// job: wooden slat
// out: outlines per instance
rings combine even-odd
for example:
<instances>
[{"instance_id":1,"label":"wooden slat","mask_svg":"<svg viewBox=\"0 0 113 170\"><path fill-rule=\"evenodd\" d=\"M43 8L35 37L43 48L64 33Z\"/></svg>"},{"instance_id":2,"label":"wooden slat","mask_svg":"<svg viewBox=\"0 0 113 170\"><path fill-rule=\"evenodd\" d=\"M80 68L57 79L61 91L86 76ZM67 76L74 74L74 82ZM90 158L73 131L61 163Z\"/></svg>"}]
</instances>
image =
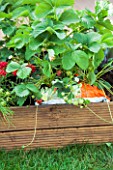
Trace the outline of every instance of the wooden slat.
<instances>
[{"instance_id":1,"label":"wooden slat","mask_svg":"<svg viewBox=\"0 0 113 170\"><path fill-rule=\"evenodd\" d=\"M66 128L60 129L42 130L37 130L37 132L35 140L32 144L28 149L34 148L36 147L40 147L49 148L47 147L55 148L64 146L69 144L82 143L96 143L113 142L113 126L103 126L101 127L94 127L76 128L70 128L64 129ZM33 136L34 131L32 130L30 131L11 132L7 132L1 133L0 131L0 147L3 148L9 149L16 148L20 148L24 145L28 144L31 140Z\"/></svg>"},{"instance_id":2,"label":"wooden slat","mask_svg":"<svg viewBox=\"0 0 113 170\"><path fill-rule=\"evenodd\" d=\"M85 108L81 109L78 107L70 105L50 105L48 106L40 106L39 108L37 122L37 129L41 129L63 127L77 127L94 126L109 125L109 123L107 123L101 120L94 115L89 110ZM6 123L2 121L4 120L0 120L0 131L15 130L29 130L34 128L36 112L36 107L32 106L28 107L17 107L13 108L13 110L15 113L13 117L8 119L10 120L10 123ZM103 118L109 121L111 121L110 115L108 110L107 103L100 103L96 104L91 104L89 107L96 113ZM112 103L111 101L110 106L112 112L113 114L113 101Z\"/></svg>"}]
</instances>

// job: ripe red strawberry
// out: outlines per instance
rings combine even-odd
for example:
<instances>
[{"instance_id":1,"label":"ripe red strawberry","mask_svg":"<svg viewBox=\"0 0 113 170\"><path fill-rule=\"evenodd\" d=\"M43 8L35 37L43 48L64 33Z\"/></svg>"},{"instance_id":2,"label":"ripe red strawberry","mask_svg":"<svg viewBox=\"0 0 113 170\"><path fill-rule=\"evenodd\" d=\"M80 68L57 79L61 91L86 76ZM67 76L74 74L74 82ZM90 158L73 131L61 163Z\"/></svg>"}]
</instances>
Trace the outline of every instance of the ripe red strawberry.
<instances>
[{"instance_id":1,"label":"ripe red strawberry","mask_svg":"<svg viewBox=\"0 0 113 170\"><path fill-rule=\"evenodd\" d=\"M0 76L6 76L6 74L7 74L5 70L0 69Z\"/></svg>"},{"instance_id":2,"label":"ripe red strawberry","mask_svg":"<svg viewBox=\"0 0 113 170\"><path fill-rule=\"evenodd\" d=\"M60 77L62 73L62 71L61 70L57 70L56 72L57 76L59 76Z\"/></svg>"},{"instance_id":3,"label":"ripe red strawberry","mask_svg":"<svg viewBox=\"0 0 113 170\"><path fill-rule=\"evenodd\" d=\"M34 73L36 70L36 66L32 65L33 64L29 64L26 66L32 69L32 73Z\"/></svg>"},{"instance_id":4,"label":"ripe red strawberry","mask_svg":"<svg viewBox=\"0 0 113 170\"><path fill-rule=\"evenodd\" d=\"M2 69L6 68L6 67L8 63L9 62L5 62L3 61L1 62L0 63L0 69Z\"/></svg>"},{"instance_id":5,"label":"ripe red strawberry","mask_svg":"<svg viewBox=\"0 0 113 170\"><path fill-rule=\"evenodd\" d=\"M80 75L78 74L74 74L75 77L78 77Z\"/></svg>"},{"instance_id":6,"label":"ripe red strawberry","mask_svg":"<svg viewBox=\"0 0 113 170\"><path fill-rule=\"evenodd\" d=\"M17 70L11 73L14 74L12 75L17 76Z\"/></svg>"},{"instance_id":7,"label":"ripe red strawberry","mask_svg":"<svg viewBox=\"0 0 113 170\"><path fill-rule=\"evenodd\" d=\"M40 104L44 101L42 99L38 99L35 101L39 104Z\"/></svg>"}]
</instances>

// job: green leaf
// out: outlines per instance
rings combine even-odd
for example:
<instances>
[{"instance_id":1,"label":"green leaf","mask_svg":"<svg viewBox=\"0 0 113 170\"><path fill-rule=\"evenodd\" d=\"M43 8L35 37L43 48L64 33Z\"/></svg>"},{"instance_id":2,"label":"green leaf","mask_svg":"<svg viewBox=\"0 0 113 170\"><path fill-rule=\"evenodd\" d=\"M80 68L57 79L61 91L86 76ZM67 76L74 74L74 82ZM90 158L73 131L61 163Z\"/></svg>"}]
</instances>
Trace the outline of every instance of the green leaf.
<instances>
[{"instance_id":1,"label":"green leaf","mask_svg":"<svg viewBox=\"0 0 113 170\"><path fill-rule=\"evenodd\" d=\"M17 103L19 106L23 106L23 105L27 99L27 97L19 97L17 101Z\"/></svg>"},{"instance_id":2,"label":"green leaf","mask_svg":"<svg viewBox=\"0 0 113 170\"><path fill-rule=\"evenodd\" d=\"M93 42L93 43L89 45L89 50L92 52L97 53L100 49L101 47L99 43L95 42Z\"/></svg>"},{"instance_id":3,"label":"green leaf","mask_svg":"<svg viewBox=\"0 0 113 170\"><path fill-rule=\"evenodd\" d=\"M13 62L9 63L6 69L6 72L9 73L10 73L19 69L20 69L20 64L19 64L16 62L11 61Z\"/></svg>"},{"instance_id":4,"label":"green leaf","mask_svg":"<svg viewBox=\"0 0 113 170\"><path fill-rule=\"evenodd\" d=\"M39 91L35 85L33 84L27 84L26 87L28 89L32 92L35 93L39 93Z\"/></svg>"},{"instance_id":5,"label":"green leaf","mask_svg":"<svg viewBox=\"0 0 113 170\"><path fill-rule=\"evenodd\" d=\"M25 32L26 33L21 34L23 33L17 33L14 37L13 36L7 44L7 47L11 48L9 47L15 47L19 49L20 49L26 44L29 42L29 33Z\"/></svg>"},{"instance_id":6,"label":"green leaf","mask_svg":"<svg viewBox=\"0 0 113 170\"><path fill-rule=\"evenodd\" d=\"M0 12L0 18L3 18L1 19L6 18L10 18L11 17L11 13L8 14L4 12Z\"/></svg>"},{"instance_id":7,"label":"green leaf","mask_svg":"<svg viewBox=\"0 0 113 170\"><path fill-rule=\"evenodd\" d=\"M52 8L51 5L50 5L46 3L43 3L42 1L42 3L37 6L36 5L35 12L35 16L38 20L40 18L47 17L45 16L52 12Z\"/></svg>"},{"instance_id":8,"label":"green leaf","mask_svg":"<svg viewBox=\"0 0 113 170\"><path fill-rule=\"evenodd\" d=\"M67 36L66 35L64 32L60 32L54 31L58 38L62 40L63 39Z\"/></svg>"},{"instance_id":9,"label":"green leaf","mask_svg":"<svg viewBox=\"0 0 113 170\"><path fill-rule=\"evenodd\" d=\"M66 70L70 70L75 64L75 60L72 52L67 52L69 53L65 53L63 56L62 60L63 68Z\"/></svg>"},{"instance_id":10,"label":"green leaf","mask_svg":"<svg viewBox=\"0 0 113 170\"><path fill-rule=\"evenodd\" d=\"M81 33L75 33L73 38L78 42L76 43L80 43L84 45L87 44L88 39L87 34Z\"/></svg>"},{"instance_id":11,"label":"green leaf","mask_svg":"<svg viewBox=\"0 0 113 170\"><path fill-rule=\"evenodd\" d=\"M41 23L37 25L37 28L36 26L32 33L32 36L35 38L39 35L46 31L46 26L41 24Z\"/></svg>"},{"instance_id":12,"label":"green leaf","mask_svg":"<svg viewBox=\"0 0 113 170\"><path fill-rule=\"evenodd\" d=\"M79 20L78 16L74 11L73 9L69 9L69 10L63 12L63 13L60 18L60 21L64 22L63 23L68 25L72 23L76 23L80 21Z\"/></svg>"},{"instance_id":13,"label":"green leaf","mask_svg":"<svg viewBox=\"0 0 113 170\"><path fill-rule=\"evenodd\" d=\"M32 50L27 46L25 54L25 58L27 61L30 60L30 59L33 55L37 53L36 51Z\"/></svg>"},{"instance_id":14,"label":"green leaf","mask_svg":"<svg viewBox=\"0 0 113 170\"><path fill-rule=\"evenodd\" d=\"M101 11L98 15L99 20L102 20L108 16L108 11L106 10L101 10Z\"/></svg>"},{"instance_id":15,"label":"green leaf","mask_svg":"<svg viewBox=\"0 0 113 170\"><path fill-rule=\"evenodd\" d=\"M74 5L74 0L52 0L52 3L53 1L56 7L63 6L70 6Z\"/></svg>"},{"instance_id":16,"label":"green leaf","mask_svg":"<svg viewBox=\"0 0 113 170\"><path fill-rule=\"evenodd\" d=\"M17 34L14 40L14 41L16 48L20 49L26 44L29 42L29 35L25 33L26 34Z\"/></svg>"},{"instance_id":17,"label":"green leaf","mask_svg":"<svg viewBox=\"0 0 113 170\"><path fill-rule=\"evenodd\" d=\"M3 33L9 36L11 36L14 31L16 30L16 27L11 25L10 24L8 28L7 26L2 28Z\"/></svg>"},{"instance_id":18,"label":"green leaf","mask_svg":"<svg viewBox=\"0 0 113 170\"><path fill-rule=\"evenodd\" d=\"M4 61L6 61L11 54L12 56L12 53L8 48L4 47L0 49L0 59Z\"/></svg>"},{"instance_id":19,"label":"green leaf","mask_svg":"<svg viewBox=\"0 0 113 170\"><path fill-rule=\"evenodd\" d=\"M29 15L29 11L27 7L20 7L16 8L12 13L13 13L12 17L13 16L12 18L14 19L20 17L20 16L24 16L24 17Z\"/></svg>"},{"instance_id":20,"label":"green leaf","mask_svg":"<svg viewBox=\"0 0 113 170\"><path fill-rule=\"evenodd\" d=\"M95 54L94 59L94 65L95 69L100 65L104 58L104 52L101 48L101 50L99 50L99 52Z\"/></svg>"},{"instance_id":21,"label":"green leaf","mask_svg":"<svg viewBox=\"0 0 113 170\"><path fill-rule=\"evenodd\" d=\"M58 58L54 60L51 62L52 67L55 68L53 67L57 68L55 67L61 65L61 58Z\"/></svg>"},{"instance_id":22,"label":"green leaf","mask_svg":"<svg viewBox=\"0 0 113 170\"><path fill-rule=\"evenodd\" d=\"M91 32L87 33L88 44L90 44L94 42L100 41L101 39L101 35L99 33L95 32Z\"/></svg>"},{"instance_id":23,"label":"green leaf","mask_svg":"<svg viewBox=\"0 0 113 170\"><path fill-rule=\"evenodd\" d=\"M113 25L109 19L104 20L98 22L98 23L108 29L112 31L113 31Z\"/></svg>"},{"instance_id":24,"label":"green leaf","mask_svg":"<svg viewBox=\"0 0 113 170\"><path fill-rule=\"evenodd\" d=\"M0 0L0 6L1 4L3 0Z\"/></svg>"},{"instance_id":25,"label":"green leaf","mask_svg":"<svg viewBox=\"0 0 113 170\"><path fill-rule=\"evenodd\" d=\"M37 50L39 46L41 46L43 42L43 39L42 41L39 37L35 39L33 38L31 38L29 44L29 48L32 50Z\"/></svg>"},{"instance_id":26,"label":"green leaf","mask_svg":"<svg viewBox=\"0 0 113 170\"><path fill-rule=\"evenodd\" d=\"M34 38L35 38L46 31L47 31L48 27L51 28L52 24L53 24L51 20L49 19L47 20L42 21L44 22L39 23L36 25L32 25L33 30L32 35Z\"/></svg>"},{"instance_id":27,"label":"green leaf","mask_svg":"<svg viewBox=\"0 0 113 170\"><path fill-rule=\"evenodd\" d=\"M60 22L62 21L58 21L57 23L56 21L54 26L53 24L53 29L56 30L64 30L64 26L65 27L63 23Z\"/></svg>"},{"instance_id":28,"label":"green leaf","mask_svg":"<svg viewBox=\"0 0 113 170\"><path fill-rule=\"evenodd\" d=\"M23 5L28 4L33 5L37 5L35 4L40 2L40 0L22 0L21 4Z\"/></svg>"},{"instance_id":29,"label":"green leaf","mask_svg":"<svg viewBox=\"0 0 113 170\"><path fill-rule=\"evenodd\" d=\"M95 23L95 21L91 16L85 15L87 16L83 16L81 20L82 24L84 27L89 29L90 28L94 27Z\"/></svg>"},{"instance_id":30,"label":"green leaf","mask_svg":"<svg viewBox=\"0 0 113 170\"><path fill-rule=\"evenodd\" d=\"M23 41L22 37L17 37L17 39L16 37L14 41L16 48L21 49L25 44L24 39Z\"/></svg>"},{"instance_id":31,"label":"green leaf","mask_svg":"<svg viewBox=\"0 0 113 170\"><path fill-rule=\"evenodd\" d=\"M10 3L4 3L6 4L2 4L0 7L0 11L5 11L5 10Z\"/></svg>"},{"instance_id":32,"label":"green leaf","mask_svg":"<svg viewBox=\"0 0 113 170\"><path fill-rule=\"evenodd\" d=\"M22 79L23 79L27 78L30 74L32 70L31 68L27 67L21 67L17 72L17 76Z\"/></svg>"},{"instance_id":33,"label":"green leaf","mask_svg":"<svg viewBox=\"0 0 113 170\"><path fill-rule=\"evenodd\" d=\"M101 0L103 1L96 1L95 10L96 15L97 14L101 13L102 10L104 10L108 11L109 7L109 4L110 2L106 0Z\"/></svg>"},{"instance_id":34,"label":"green leaf","mask_svg":"<svg viewBox=\"0 0 113 170\"><path fill-rule=\"evenodd\" d=\"M96 80L96 76L94 72L93 71L89 73L88 74L88 80L90 81L90 85L93 85L94 84Z\"/></svg>"},{"instance_id":35,"label":"green leaf","mask_svg":"<svg viewBox=\"0 0 113 170\"><path fill-rule=\"evenodd\" d=\"M17 96L21 97L25 97L29 95L29 93L30 93L28 89L27 89L25 84L21 84L16 86L15 85L14 92L15 92Z\"/></svg>"},{"instance_id":36,"label":"green leaf","mask_svg":"<svg viewBox=\"0 0 113 170\"><path fill-rule=\"evenodd\" d=\"M72 54L74 58L75 63L82 69L85 70L88 68L89 64L89 59L88 55L84 52L80 50L77 50L72 53Z\"/></svg>"},{"instance_id":37,"label":"green leaf","mask_svg":"<svg viewBox=\"0 0 113 170\"><path fill-rule=\"evenodd\" d=\"M66 47L55 45L53 48L54 51L56 55L63 53L66 51Z\"/></svg>"},{"instance_id":38,"label":"green leaf","mask_svg":"<svg viewBox=\"0 0 113 170\"><path fill-rule=\"evenodd\" d=\"M105 47L113 47L113 37L112 33L107 33L103 35L102 38L102 43L103 43Z\"/></svg>"},{"instance_id":39,"label":"green leaf","mask_svg":"<svg viewBox=\"0 0 113 170\"><path fill-rule=\"evenodd\" d=\"M51 66L49 62L48 61L44 61L46 62L43 62L43 73L48 77L52 76L51 75Z\"/></svg>"}]
</instances>

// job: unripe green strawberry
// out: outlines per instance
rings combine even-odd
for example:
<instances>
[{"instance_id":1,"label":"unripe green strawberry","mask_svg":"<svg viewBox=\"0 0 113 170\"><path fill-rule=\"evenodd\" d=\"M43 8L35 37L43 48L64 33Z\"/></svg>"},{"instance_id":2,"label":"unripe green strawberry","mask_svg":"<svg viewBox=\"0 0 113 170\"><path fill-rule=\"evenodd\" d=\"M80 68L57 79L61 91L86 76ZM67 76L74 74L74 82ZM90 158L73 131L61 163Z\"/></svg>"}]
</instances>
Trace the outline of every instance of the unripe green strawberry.
<instances>
[{"instance_id":1,"label":"unripe green strawberry","mask_svg":"<svg viewBox=\"0 0 113 170\"><path fill-rule=\"evenodd\" d=\"M83 104L84 100L81 98L78 100L79 104Z\"/></svg>"},{"instance_id":2,"label":"unripe green strawberry","mask_svg":"<svg viewBox=\"0 0 113 170\"><path fill-rule=\"evenodd\" d=\"M4 101L3 100L0 104L0 105L5 106L6 106L6 102Z\"/></svg>"},{"instance_id":3,"label":"unripe green strawberry","mask_svg":"<svg viewBox=\"0 0 113 170\"><path fill-rule=\"evenodd\" d=\"M70 71L66 71L67 76L71 76L72 74L72 72Z\"/></svg>"},{"instance_id":4,"label":"unripe green strawberry","mask_svg":"<svg viewBox=\"0 0 113 170\"><path fill-rule=\"evenodd\" d=\"M0 89L0 94L4 93L3 92L3 89L1 87Z\"/></svg>"},{"instance_id":5,"label":"unripe green strawberry","mask_svg":"<svg viewBox=\"0 0 113 170\"><path fill-rule=\"evenodd\" d=\"M73 104L77 106L78 106L78 101L76 99Z\"/></svg>"},{"instance_id":6,"label":"unripe green strawberry","mask_svg":"<svg viewBox=\"0 0 113 170\"><path fill-rule=\"evenodd\" d=\"M31 96L33 100L35 97L34 95Z\"/></svg>"},{"instance_id":7,"label":"unripe green strawberry","mask_svg":"<svg viewBox=\"0 0 113 170\"><path fill-rule=\"evenodd\" d=\"M5 96L10 96L10 92L7 91L5 94L7 95Z\"/></svg>"}]
</instances>

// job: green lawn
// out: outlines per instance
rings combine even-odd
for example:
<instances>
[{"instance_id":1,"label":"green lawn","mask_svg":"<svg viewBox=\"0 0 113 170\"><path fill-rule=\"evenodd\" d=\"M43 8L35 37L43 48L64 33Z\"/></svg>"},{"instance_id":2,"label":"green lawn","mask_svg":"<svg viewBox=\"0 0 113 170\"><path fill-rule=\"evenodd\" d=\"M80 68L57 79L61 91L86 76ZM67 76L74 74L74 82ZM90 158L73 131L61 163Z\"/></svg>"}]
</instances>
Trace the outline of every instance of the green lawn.
<instances>
[{"instance_id":1,"label":"green lawn","mask_svg":"<svg viewBox=\"0 0 113 170\"><path fill-rule=\"evenodd\" d=\"M0 170L113 170L113 146L112 144L109 148L107 145L96 145L98 146L92 145L76 145L72 146L68 146L68 147L57 150L52 150L38 149L30 151L22 151L24 150L16 151L12 151L8 152L4 150L0 151Z\"/></svg>"}]
</instances>

